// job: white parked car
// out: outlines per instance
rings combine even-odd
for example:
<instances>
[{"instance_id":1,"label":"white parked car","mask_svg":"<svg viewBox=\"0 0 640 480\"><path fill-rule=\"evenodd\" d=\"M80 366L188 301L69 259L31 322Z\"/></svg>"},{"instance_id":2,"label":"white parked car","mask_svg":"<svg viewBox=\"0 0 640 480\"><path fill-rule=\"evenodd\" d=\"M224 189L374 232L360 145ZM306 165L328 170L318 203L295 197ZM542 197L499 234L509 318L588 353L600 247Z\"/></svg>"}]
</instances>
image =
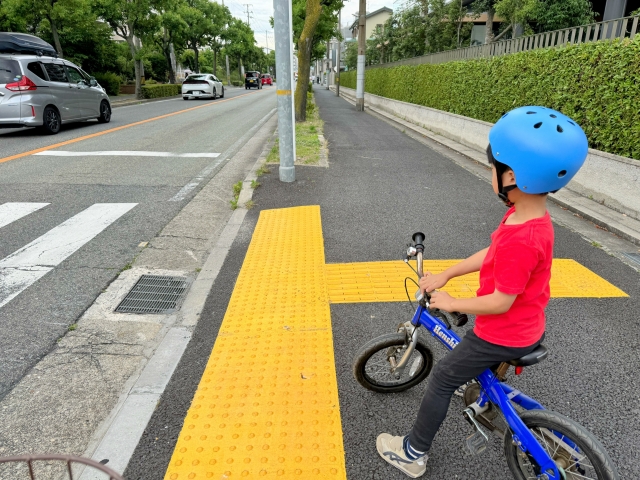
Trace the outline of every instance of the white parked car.
<instances>
[{"instance_id":1,"label":"white parked car","mask_svg":"<svg viewBox=\"0 0 640 480\"><path fill-rule=\"evenodd\" d=\"M182 93L184 101L192 97L217 98L224 98L224 86L217 77L211 74L192 74L186 78L182 85Z\"/></svg>"}]
</instances>

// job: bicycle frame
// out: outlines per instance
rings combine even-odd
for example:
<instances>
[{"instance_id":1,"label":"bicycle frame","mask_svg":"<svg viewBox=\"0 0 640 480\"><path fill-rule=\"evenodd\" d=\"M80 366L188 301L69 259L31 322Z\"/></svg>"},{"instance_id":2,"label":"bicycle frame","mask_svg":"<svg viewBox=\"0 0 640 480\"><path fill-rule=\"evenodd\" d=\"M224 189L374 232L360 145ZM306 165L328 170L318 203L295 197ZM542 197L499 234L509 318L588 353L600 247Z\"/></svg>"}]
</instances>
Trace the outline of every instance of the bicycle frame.
<instances>
[{"instance_id":1,"label":"bicycle frame","mask_svg":"<svg viewBox=\"0 0 640 480\"><path fill-rule=\"evenodd\" d=\"M499 381L491 370L488 369L476 378L481 387L481 394L476 402L481 408L490 402L501 410L513 434L513 440L520 449L531 456L540 467L541 473L537 478L547 480L564 480L553 460L522 421L513 406L512 401L527 410L544 409L541 404L505 383ZM422 326L443 344L447 349L452 350L462 340L439 319L429 313L428 309L423 306L419 305L411 322L415 326Z\"/></svg>"}]
</instances>

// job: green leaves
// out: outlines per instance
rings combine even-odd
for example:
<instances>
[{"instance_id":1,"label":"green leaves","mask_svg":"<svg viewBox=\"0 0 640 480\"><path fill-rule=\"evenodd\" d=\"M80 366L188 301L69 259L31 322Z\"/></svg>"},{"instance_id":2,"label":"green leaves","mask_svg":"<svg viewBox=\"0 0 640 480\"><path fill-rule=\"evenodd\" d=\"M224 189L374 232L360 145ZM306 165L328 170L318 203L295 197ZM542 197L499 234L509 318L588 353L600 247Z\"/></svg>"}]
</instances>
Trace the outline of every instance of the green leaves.
<instances>
[{"instance_id":1,"label":"green leaves","mask_svg":"<svg viewBox=\"0 0 640 480\"><path fill-rule=\"evenodd\" d=\"M519 106L540 105L556 109L576 120L586 132L591 148L640 160L640 69L637 62L640 57L640 35L633 40L598 42L563 48L543 49L484 59L444 63L371 69L367 70L365 88L366 92L494 123L504 113ZM341 74L341 85L350 88L356 88L356 71Z\"/></svg>"}]
</instances>

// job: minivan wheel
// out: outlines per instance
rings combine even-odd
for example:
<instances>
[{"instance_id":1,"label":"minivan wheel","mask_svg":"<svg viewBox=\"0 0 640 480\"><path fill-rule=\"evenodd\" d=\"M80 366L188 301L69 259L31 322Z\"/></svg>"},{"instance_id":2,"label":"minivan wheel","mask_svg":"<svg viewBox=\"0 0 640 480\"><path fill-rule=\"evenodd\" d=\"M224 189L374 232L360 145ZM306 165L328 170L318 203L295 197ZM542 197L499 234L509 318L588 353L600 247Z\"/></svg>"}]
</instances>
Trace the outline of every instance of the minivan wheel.
<instances>
[{"instance_id":1,"label":"minivan wheel","mask_svg":"<svg viewBox=\"0 0 640 480\"><path fill-rule=\"evenodd\" d=\"M107 101L102 101L100 107L100 115L98 118L98 122L101 123L109 123L111 119L111 109Z\"/></svg>"},{"instance_id":2,"label":"minivan wheel","mask_svg":"<svg viewBox=\"0 0 640 480\"><path fill-rule=\"evenodd\" d=\"M214 101L217 97L217 93L215 87L214 86L213 91L212 95Z\"/></svg>"},{"instance_id":3,"label":"minivan wheel","mask_svg":"<svg viewBox=\"0 0 640 480\"><path fill-rule=\"evenodd\" d=\"M43 116L43 124L42 128L45 133L51 135L58 134L61 128L61 118L59 113L54 107L49 106L44 109Z\"/></svg>"}]
</instances>

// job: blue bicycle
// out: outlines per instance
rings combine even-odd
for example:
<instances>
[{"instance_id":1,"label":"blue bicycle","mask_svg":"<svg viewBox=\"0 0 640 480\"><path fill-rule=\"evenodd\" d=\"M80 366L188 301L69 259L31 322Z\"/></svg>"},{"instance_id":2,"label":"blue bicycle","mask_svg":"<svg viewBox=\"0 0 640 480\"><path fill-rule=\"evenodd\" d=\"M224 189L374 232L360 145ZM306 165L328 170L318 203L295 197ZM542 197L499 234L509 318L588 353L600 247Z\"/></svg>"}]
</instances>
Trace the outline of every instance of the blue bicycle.
<instances>
[{"instance_id":1,"label":"blue bicycle","mask_svg":"<svg viewBox=\"0 0 640 480\"><path fill-rule=\"evenodd\" d=\"M505 383L506 375L512 365L518 375L524 367L537 364L548 356L547 348L541 345L527 355L487 370L470 383L464 391L465 408L463 415L475 432L465 440L465 449L476 456L485 450L488 439L483 427L504 439L504 452L509 468L516 480L617 480L619 476L609 456L599 441L586 429L563 415L545 409L540 403ZM419 326L423 327L451 351L461 340L452 330L452 325L463 326L467 321L467 316L459 313L449 313L429 308L430 294L421 295L419 290L416 295L418 306L412 320L400 325L397 333L381 335L363 346L356 356L353 368L356 380L364 387L375 392L392 393L404 391L422 382L429 374L433 365L433 357L429 348L419 336ZM419 232L413 235L414 246L409 247L405 261L415 258L417 263L416 273L420 279L423 273L424 234Z\"/></svg>"}]
</instances>

